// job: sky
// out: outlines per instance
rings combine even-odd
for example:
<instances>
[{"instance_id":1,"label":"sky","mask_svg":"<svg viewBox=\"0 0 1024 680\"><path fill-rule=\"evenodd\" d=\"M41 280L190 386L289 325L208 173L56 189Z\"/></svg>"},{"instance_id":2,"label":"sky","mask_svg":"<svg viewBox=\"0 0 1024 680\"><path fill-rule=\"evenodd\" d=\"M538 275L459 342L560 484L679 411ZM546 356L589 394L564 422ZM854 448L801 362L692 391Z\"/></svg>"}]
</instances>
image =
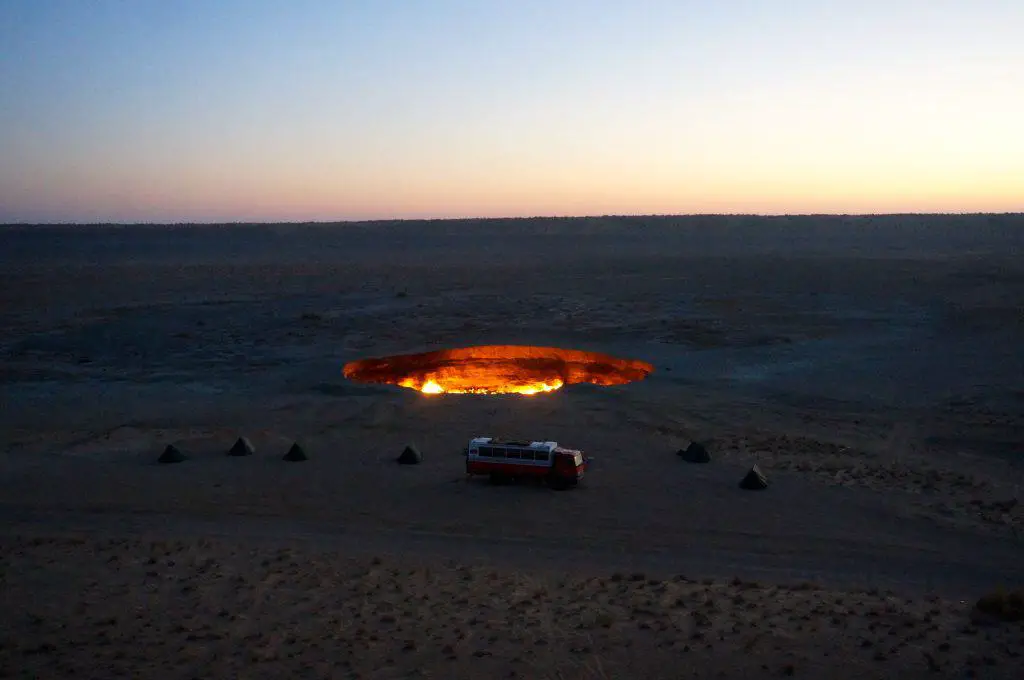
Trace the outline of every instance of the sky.
<instances>
[{"instance_id":1,"label":"sky","mask_svg":"<svg viewBox=\"0 0 1024 680\"><path fill-rule=\"evenodd\" d=\"M1011 0L0 0L0 222L150 222L317 221L435 217L634 214L763 213L1024 212L1024 1Z\"/></svg>"}]
</instances>

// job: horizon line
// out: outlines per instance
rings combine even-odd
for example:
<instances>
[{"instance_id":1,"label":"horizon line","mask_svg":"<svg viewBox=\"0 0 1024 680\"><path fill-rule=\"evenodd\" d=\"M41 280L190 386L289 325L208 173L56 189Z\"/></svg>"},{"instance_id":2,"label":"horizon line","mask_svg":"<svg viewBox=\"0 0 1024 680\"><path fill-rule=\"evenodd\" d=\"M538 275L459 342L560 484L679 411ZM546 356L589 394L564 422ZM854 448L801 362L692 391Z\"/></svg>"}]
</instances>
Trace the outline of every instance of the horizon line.
<instances>
[{"instance_id":1,"label":"horizon line","mask_svg":"<svg viewBox=\"0 0 1024 680\"><path fill-rule=\"evenodd\" d=\"M667 218L728 217L767 218L794 217L798 218L819 217L901 217L1000 216L1024 216L1024 211L987 212L983 211L951 211L919 212L909 211L905 212L878 212L848 213L844 212L778 213L724 213L720 212L676 213L625 213L561 215L499 216L434 217L409 217L321 220L288 220L266 221L238 220L144 221L82 221L0 222L0 228L74 226L88 227L117 226L246 226L276 225L317 226L418 222L513 221L536 220L572 220L642 218L662 219Z\"/></svg>"}]
</instances>

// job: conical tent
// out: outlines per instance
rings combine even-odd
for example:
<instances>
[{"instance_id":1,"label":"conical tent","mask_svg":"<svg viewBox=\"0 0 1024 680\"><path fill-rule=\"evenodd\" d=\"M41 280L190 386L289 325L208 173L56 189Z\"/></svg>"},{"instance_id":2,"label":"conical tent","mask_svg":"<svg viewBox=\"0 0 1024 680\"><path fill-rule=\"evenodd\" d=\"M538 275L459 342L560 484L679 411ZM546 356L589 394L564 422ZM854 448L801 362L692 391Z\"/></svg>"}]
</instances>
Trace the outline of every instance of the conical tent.
<instances>
[{"instance_id":1,"label":"conical tent","mask_svg":"<svg viewBox=\"0 0 1024 680\"><path fill-rule=\"evenodd\" d=\"M748 490L762 490L768 488L768 480L755 463L740 483L740 488Z\"/></svg>"},{"instance_id":2,"label":"conical tent","mask_svg":"<svg viewBox=\"0 0 1024 680\"><path fill-rule=\"evenodd\" d=\"M239 437L238 439L228 452L228 455L233 456L241 456L252 455L255 453L255 449L250 440L245 437Z\"/></svg>"},{"instance_id":3,"label":"conical tent","mask_svg":"<svg viewBox=\"0 0 1024 680\"><path fill-rule=\"evenodd\" d=\"M282 459L291 462L299 462L308 460L308 456L303 449L298 443L294 443Z\"/></svg>"},{"instance_id":4,"label":"conical tent","mask_svg":"<svg viewBox=\"0 0 1024 680\"><path fill-rule=\"evenodd\" d=\"M187 460L187 457L174 445L168 444L161 455L158 459L159 463L167 464L170 463L178 463Z\"/></svg>"},{"instance_id":5,"label":"conical tent","mask_svg":"<svg viewBox=\"0 0 1024 680\"><path fill-rule=\"evenodd\" d=\"M397 462L401 464L419 464L422 460L422 453L412 444L406 446L400 456L398 457Z\"/></svg>"},{"instance_id":6,"label":"conical tent","mask_svg":"<svg viewBox=\"0 0 1024 680\"><path fill-rule=\"evenodd\" d=\"M681 449L676 453L684 460L693 463L710 463L711 457L705 446L697 442L691 442L686 449Z\"/></svg>"}]
</instances>

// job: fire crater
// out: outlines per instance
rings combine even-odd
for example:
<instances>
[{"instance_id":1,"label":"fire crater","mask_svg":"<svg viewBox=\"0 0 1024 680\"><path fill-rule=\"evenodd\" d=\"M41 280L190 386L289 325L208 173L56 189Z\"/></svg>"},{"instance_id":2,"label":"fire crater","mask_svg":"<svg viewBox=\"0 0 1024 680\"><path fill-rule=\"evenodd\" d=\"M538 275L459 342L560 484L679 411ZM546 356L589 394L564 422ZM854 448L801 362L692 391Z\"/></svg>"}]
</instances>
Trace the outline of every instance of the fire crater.
<instances>
[{"instance_id":1,"label":"fire crater","mask_svg":"<svg viewBox=\"0 0 1024 680\"><path fill-rule=\"evenodd\" d=\"M510 394L533 395L557 390L567 384L586 383L601 385L617 385L642 380L653 371L654 366L641 360L625 359L601 353L562 348L510 345L487 345L410 354L368 358L350 362L343 367L344 376L350 380L362 383L390 384L417 390L425 394Z\"/></svg>"}]
</instances>

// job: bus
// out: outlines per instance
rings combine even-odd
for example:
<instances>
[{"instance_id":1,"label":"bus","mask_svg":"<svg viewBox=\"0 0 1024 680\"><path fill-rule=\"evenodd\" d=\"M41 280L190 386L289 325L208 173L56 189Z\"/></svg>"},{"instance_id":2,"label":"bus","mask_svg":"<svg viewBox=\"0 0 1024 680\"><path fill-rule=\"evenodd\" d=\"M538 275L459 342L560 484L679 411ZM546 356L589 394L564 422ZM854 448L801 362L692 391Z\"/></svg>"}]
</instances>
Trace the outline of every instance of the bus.
<instances>
[{"instance_id":1,"label":"bus","mask_svg":"<svg viewBox=\"0 0 1024 680\"><path fill-rule=\"evenodd\" d=\"M560 490L576 486L585 474L588 460L581 450L563 448L554 441L532 441L503 439L494 437L474 437L466 449L466 475L488 475L492 482L499 483L521 479L537 479L545 481L551 487Z\"/></svg>"}]
</instances>

